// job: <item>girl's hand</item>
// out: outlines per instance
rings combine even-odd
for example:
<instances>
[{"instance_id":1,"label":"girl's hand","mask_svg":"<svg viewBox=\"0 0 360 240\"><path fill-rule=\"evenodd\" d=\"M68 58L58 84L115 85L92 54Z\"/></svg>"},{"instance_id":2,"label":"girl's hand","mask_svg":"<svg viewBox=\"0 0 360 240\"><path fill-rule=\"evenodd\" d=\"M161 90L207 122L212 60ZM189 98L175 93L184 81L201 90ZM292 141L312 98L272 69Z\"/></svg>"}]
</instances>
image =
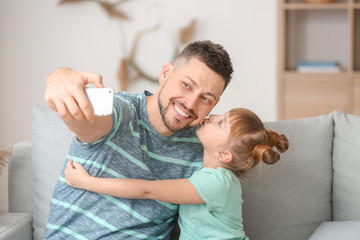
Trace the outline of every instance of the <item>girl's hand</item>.
<instances>
[{"instance_id":1,"label":"girl's hand","mask_svg":"<svg viewBox=\"0 0 360 240\"><path fill-rule=\"evenodd\" d=\"M75 162L71 159L70 159L67 164L65 170L65 180L68 185L72 187L77 188L86 189L86 183L91 177L83 166L77 162Z\"/></svg>"}]
</instances>

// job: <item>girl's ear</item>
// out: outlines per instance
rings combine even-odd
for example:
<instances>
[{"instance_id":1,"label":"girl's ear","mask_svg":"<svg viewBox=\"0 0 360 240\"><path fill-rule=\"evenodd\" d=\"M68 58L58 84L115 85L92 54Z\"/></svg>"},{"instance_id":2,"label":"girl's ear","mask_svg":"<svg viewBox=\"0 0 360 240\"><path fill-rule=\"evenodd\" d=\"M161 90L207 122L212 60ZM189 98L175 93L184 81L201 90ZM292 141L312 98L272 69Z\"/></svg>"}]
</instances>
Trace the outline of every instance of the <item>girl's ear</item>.
<instances>
[{"instance_id":1,"label":"girl's ear","mask_svg":"<svg viewBox=\"0 0 360 240\"><path fill-rule=\"evenodd\" d=\"M215 155L218 160L222 162L227 163L232 161L234 157L232 152L228 150L220 150L216 152Z\"/></svg>"},{"instance_id":2,"label":"girl's ear","mask_svg":"<svg viewBox=\"0 0 360 240\"><path fill-rule=\"evenodd\" d=\"M159 77L159 81L160 85L164 84L173 68L173 64L172 62L168 62L168 63L164 65L162 69Z\"/></svg>"}]
</instances>

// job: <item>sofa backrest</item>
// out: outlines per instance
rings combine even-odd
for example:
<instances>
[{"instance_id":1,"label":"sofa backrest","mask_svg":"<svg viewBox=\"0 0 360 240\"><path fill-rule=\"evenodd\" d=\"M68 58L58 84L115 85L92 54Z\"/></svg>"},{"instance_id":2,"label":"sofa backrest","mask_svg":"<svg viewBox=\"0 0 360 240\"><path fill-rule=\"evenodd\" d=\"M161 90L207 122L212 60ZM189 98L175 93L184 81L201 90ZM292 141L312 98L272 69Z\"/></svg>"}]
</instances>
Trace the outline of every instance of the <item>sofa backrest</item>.
<instances>
[{"instance_id":1,"label":"sofa backrest","mask_svg":"<svg viewBox=\"0 0 360 240\"><path fill-rule=\"evenodd\" d=\"M332 163L331 159L333 136L333 120L332 115L324 115L312 118L266 123L266 127L286 135L290 143L289 150L281 155L280 161L273 165L263 165L260 172L258 168L241 181L243 188L243 215L245 231L249 238L255 240L265 239L270 240L299 240L308 239L321 222L332 220L331 192L332 180Z\"/></svg>"}]
</instances>

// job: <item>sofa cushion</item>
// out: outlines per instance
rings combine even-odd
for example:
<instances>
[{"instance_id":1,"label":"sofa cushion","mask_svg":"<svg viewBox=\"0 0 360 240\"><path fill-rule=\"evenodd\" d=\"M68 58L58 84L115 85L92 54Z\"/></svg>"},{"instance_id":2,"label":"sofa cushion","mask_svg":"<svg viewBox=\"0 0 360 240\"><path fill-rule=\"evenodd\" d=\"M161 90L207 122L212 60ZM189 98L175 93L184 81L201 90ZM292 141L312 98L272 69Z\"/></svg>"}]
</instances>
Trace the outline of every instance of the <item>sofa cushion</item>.
<instances>
[{"instance_id":1,"label":"sofa cushion","mask_svg":"<svg viewBox=\"0 0 360 240\"><path fill-rule=\"evenodd\" d=\"M360 166L360 117L358 116L348 114L348 115L338 111L333 112L335 125L334 130L333 167L334 168L333 191L333 217L335 221L360 220L360 210L359 206L360 202L360 176L359 172Z\"/></svg>"},{"instance_id":2,"label":"sofa cushion","mask_svg":"<svg viewBox=\"0 0 360 240\"><path fill-rule=\"evenodd\" d=\"M266 127L286 135L290 143L289 150L281 155L280 161L274 165L264 165L258 170L252 172L240 180L243 187L243 197L244 201L243 210L244 226L246 235L251 239L298 240L308 239L318 226L324 221L330 221L332 217L331 199L332 169L331 159L333 135L333 120L332 115L325 115L312 118L265 123Z\"/></svg>"},{"instance_id":3,"label":"sofa cushion","mask_svg":"<svg viewBox=\"0 0 360 240\"><path fill-rule=\"evenodd\" d=\"M46 227L52 193L59 177L66 158L73 134L68 129L58 116L57 113L48 108L43 108L36 105L33 108L32 143L32 165L34 185L34 209L33 213L34 227L34 240L42 239Z\"/></svg>"},{"instance_id":4,"label":"sofa cushion","mask_svg":"<svg viewBox=\"0 0 360 240\"><path fill-rule=\"evenodd\" d=\"M321 224L311 236L308 240L340 240L338 239L345 240L355 240L359 239L360 233L360 221L336 221L332 222L325 222Z\"/></svg>"}]
</instances>

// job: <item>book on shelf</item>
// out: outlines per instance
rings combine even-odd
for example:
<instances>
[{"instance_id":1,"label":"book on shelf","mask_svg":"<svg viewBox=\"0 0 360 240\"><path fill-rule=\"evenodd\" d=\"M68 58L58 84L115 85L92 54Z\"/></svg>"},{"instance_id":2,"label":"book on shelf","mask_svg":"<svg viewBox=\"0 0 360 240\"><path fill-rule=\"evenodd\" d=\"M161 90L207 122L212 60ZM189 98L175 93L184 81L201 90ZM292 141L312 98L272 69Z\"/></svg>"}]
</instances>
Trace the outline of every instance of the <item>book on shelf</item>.
<instances>
[{"instance_id":1,"label":"book on shelf","mask_svg":"<svg viewBox=\"0 0 360 240\"><path fill-rule=\"evenodd\" d=\"M341 72L341 68L340 67L336 62L328 61L323 61L311 62L301 61L296 64L296 68L298 72L303 73L337 73Z\"/></svg>"}]
</instances>

